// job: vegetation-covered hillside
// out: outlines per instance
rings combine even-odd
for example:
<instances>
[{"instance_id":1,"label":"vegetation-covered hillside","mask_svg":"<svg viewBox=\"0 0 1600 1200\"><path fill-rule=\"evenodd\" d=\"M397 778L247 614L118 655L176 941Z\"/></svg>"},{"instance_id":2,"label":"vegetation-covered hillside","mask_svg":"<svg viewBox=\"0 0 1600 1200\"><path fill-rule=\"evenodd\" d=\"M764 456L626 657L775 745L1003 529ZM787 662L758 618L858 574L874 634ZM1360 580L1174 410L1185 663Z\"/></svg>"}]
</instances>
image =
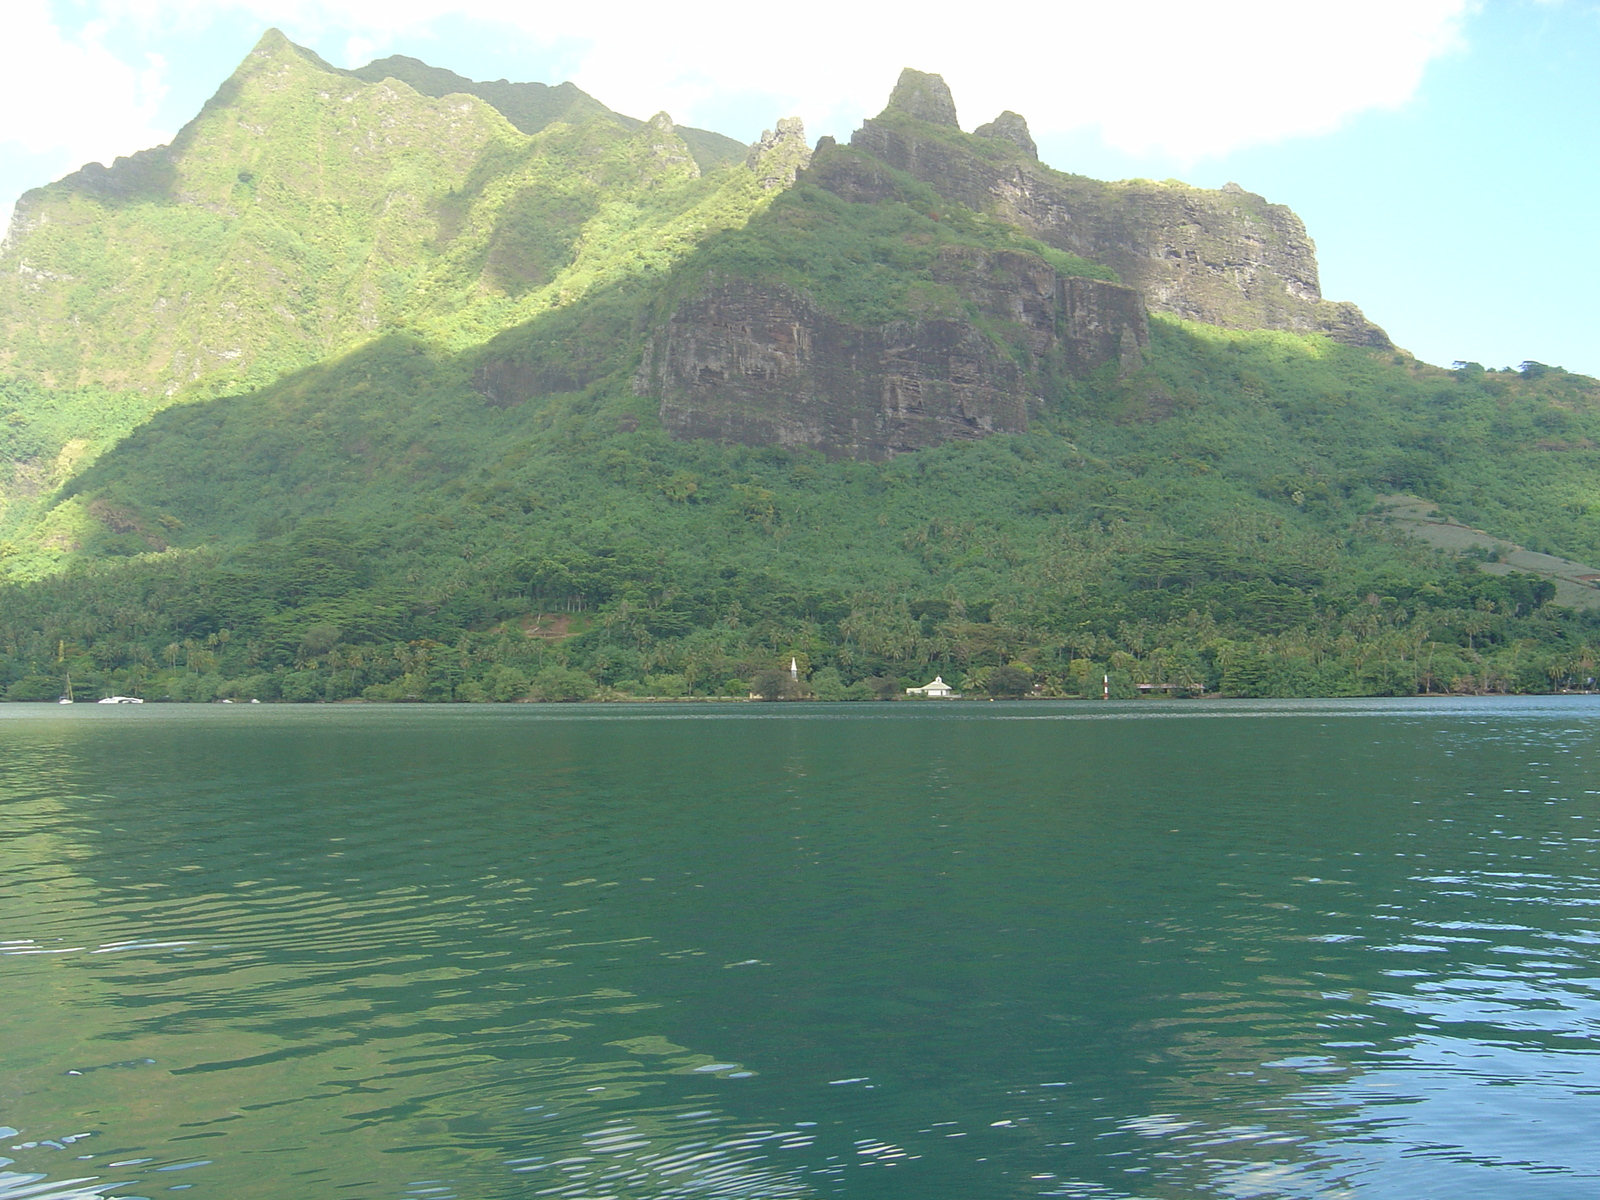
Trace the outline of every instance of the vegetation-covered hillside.
<instances>
[{"instance_id":1,"label":"vegetation-covered hillside","mask_svg":"<svg viewBox=\"0 0 1600 1200\"><path fill-rule=\"evenodd\" d=\"M22 198L0 255L0 370L10 441L0 462L0 538L16 537L39 517L34 503L112 442L170 403L236 395L400 329L445 348L463 348L617 280L665 271L711 230L740 225L768 198L728 138L676 128L662 114L647 123L617 115L571 86L471 84L480 93L444 90L459 77L401 58L353 72L336 70L272 30L174 142L104 167L95 164Z\"/></svg>"},{"instance_id":2,"label":"vegetation-covered hillside","mask_svg":"<svg viewBox=\"0 0 1600 1200\"><path fill-rule=\"evenodd\" d=\"M387 62L425 90L382 70L338 71L271 31L173 143L102 168L95 164L22 198L8 238L0 297L1 362L52 387L97 385L186 398L230 394L351 349L383 329L403 327L452 346L466 346L636 269L635 258L662 269L704 230L744 222L757 201L749 173L713 159L708 173L664 115L645 123L621 117L574 89L553 89L569 102L559 119L534 122L522 106L505 101L522 126L473 93L440 94L438 74L409 59Z\"/></svg>"},{"instance_id":3,"label":"vegetation-covered hillside","mask_svg":"<svg viewBox=\"0 0 1600 1200\"><path fill-rule=\"evenodd\" d=\"M1456 689L1544 690L1592 675L1595 617L1550 607L1551 584L1527 576L1495 577L1406 541L1364 518L1378 490L1426 487L1446 470L1467 478L1451 511L1500 529L1563 529L1521 517L1533 501L1582 524L1570 496L1584 452L1542 449L1551 425L1600 436L1594 385L1565 375L1457 374L1275 333L1240 334L1157 321L1149 376L1077 388L1032 433L943 446L881 464L666 439L627 390L600 390L502 410L484 405L465 366L397 338L248 398L169 410L78 482L105 529L80 568L5 594L0 639L12 698L49 698L69 668L81 687L186 697L512 699L523 695L744 693L763 672L797 654L818 697L867 696L939 673L968 688L996 685L1093 694L1108 671L1120 695L1142 682L1249 695L1389 694Z\"/></svg>"},{"instance_id":4,"label":"vegetation-covered hillside","mask_svg":"<svg viewBox=\"0 0 1600 1200\"><path fill-rule=\"evenodd\" d=\"M1140 354L1079 375L1037 370L1027 328L938 279L941 255L980 253L1048 268L1038 279L1108 278L1109 269L1039 243L995 212L976 211L857 148L829 151L876 182L855 192L821 168L798 177L735 165L702 174L688 153L658 155L673 131L661 123L597 134L555 118L530 135L502 119L493 143L528 169L487 228L508 239L542 236L583 178L581 244L545 283L492 289L493 250L396 249L395 270L449 274L459 303L403 308L313 363L300 359L308 317L254 360L294 369L251 390L199 392L148 417L104 380L45 365L6 382L0 448L15 504L0 563L0 690L11 700L52 700L61 689L180 698L503 700L620 696L892 696L939 673L971 694L1099 695L1108 675L1113 694L1380 695L1583 686L1600 651L1600 616L1554 605L1551 582L1427 549L1373 515L1380 494L1420 494L1454 518L1532 548L1599 562L1600 384L1556 369L1433 368L1399 352L1284 331L1227 329L1155 315ZM880 462L669 436L643 362L654 331L686 302L731 276L805 295L833 318L915 341L958 323L1016 362L1027 385L1027 431L949 442ZM546 175L557 144L586 148L587 173ZM488 201L453 183L437 203L471 214ZM128 287L155 286L126 263ZM14 370L34 351L12 340Z\"/></svg>"}]
</instances>

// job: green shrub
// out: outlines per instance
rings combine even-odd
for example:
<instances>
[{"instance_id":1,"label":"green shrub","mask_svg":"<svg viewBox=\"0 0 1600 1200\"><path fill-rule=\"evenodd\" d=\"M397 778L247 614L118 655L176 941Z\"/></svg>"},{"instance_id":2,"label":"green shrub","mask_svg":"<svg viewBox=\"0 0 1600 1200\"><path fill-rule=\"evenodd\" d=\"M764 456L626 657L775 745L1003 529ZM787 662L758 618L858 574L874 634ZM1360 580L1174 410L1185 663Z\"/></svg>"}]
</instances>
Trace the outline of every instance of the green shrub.
<instances>
[{"instance_id":1,"label":"green shrub","mask_svg":"<svg viewBox=\"0 0 1600 1200\"><path fill-rule=\"evenodd\" d=\"M594 695L596 686L592 678L583 672L565 667L553 666L540 671L532 680L530 695L533 699L550 702L572 702L586 700Z\"/></svg>"}]
</instances>

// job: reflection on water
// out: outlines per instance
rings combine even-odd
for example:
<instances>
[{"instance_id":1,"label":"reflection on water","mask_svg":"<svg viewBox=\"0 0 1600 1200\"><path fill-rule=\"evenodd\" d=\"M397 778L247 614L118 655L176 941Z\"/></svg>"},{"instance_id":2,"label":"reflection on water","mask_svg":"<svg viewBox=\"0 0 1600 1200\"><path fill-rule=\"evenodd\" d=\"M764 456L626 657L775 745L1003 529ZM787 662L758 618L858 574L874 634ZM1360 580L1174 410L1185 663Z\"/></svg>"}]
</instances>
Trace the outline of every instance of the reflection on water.
<instances>
[{"instance_id":1,"label":"reflection on water","mask_svg":"<svg viewBox=\"0 0 1600 1200\"><path fill-rule=\"evenodd\" d=\"M1578 698L1546 701L655 707L466 710L277 708L0 709L0 997L6 1066L0 1100L0 1200L207 1194L219 1197L975 1197L1569 1197L1600 1191L1600 1153L1586 1133L1600 1078L1595 1052L1600 766L1591 757L1600 704Z\"/></svg>"}]
</instances>

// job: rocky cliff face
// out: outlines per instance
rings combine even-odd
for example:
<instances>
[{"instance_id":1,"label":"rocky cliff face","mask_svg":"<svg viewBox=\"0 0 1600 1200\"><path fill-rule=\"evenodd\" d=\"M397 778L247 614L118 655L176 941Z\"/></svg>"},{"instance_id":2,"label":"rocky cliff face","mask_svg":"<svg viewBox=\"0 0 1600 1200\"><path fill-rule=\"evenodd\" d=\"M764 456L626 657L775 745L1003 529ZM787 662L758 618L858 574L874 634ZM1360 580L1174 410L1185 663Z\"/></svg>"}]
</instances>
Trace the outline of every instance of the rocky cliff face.
<instances>
[{"instance_id":1,"label":"rocky cliff face","mask_svg":"<svg viewBox=\"0 0 1600 1200\"><path fill-rule=\"evenodd\" d=\"M837 319L795 288L740 278L721 278L678 306L650 343L635 386L642 393L660 396L662 422L675 437L818 449L832 456L879 459L952 440L1024 431L1040 391L1053 376L1082 375L1113 361L1121 368L1136 366L1148 337L1143 306L1135 290L1104 281L1061 276L1033 255L953 249L942 254L932 276L961 296L970 312L859 326ZM1015 342L1001 342L979 325L998 322L1016 333Z\"/></svg>"},{"instance_id":2,"label":"rocky cliff face","mask_svg":"<svg viewBox=\"0 0 1600 1200\"><path fill-rule=\"evenodd\" d=\"M812 152L806 140L803 122L798 118L780 118L775 130L764 130L762 137L748 149L745 159L746 167L755 175L763 191L773 191L791 186L798 174L811 162Z\"/></svg>"},{"instance_id":3,"label":"rocky cliff face","mask_svg":"<svg viewBox=\"0 0 1600 1200\"><path fill-rule=\"evenodd\" d=\"M661 420L674 436L821 449L830 454L876 459L946 441L1024 430L1039 398L1112 362L1123 373L1138 367L1147 338L1146 309L1219 326L1323 333L1348 344L1391 349L1389 339L1354 307L1321 297L1314 246L1295 213L1231 184L1217 191L1141 180L1107 183L1057 172L1040 163L1024 117L1008 111L969 134L961 132L952 97L940 76L906 70L882 115L865 122L846 149L823 138L801 178L849 204L928 207L904 177L910 175L956 206L986 214L1058 250L1113 269L1121 284L1059 274L1038 255L948 247L925 280L960 299L952 305L880 324L852 324L818 303L801 282L731 276L709 280L680 303L650 339L635 390L660 397ZM768 189L787 185L802 162L792 147L794 131L782 125L751 150L749 163ZM875 268L869 254L853 269L866 275Z\"/></svg>"},{"instance_id":4,"label":"rocky cliff face","mask_svg":"<svg viewBox=\"0 0 1600 1200\"><path fill-rule=\"evenodd\" d=\"M1215 192L1178 183L1137 180L1108 183L1058 172L1039 163L1024 119L1009 111L969 136L960 131L948 90L939 76L907 71L881 116L865 122L850 144L929 184L947 198L1012 223L1049 245L1112 267L1124 282L1142 291L1151 310L1230 328L1260 328L1323 333L1348 344L1390 348L1389 338L1353 306L1326 301L1321 296L1314 245L1297 215L1233 184Z\"/></svg>"}]
</instances>

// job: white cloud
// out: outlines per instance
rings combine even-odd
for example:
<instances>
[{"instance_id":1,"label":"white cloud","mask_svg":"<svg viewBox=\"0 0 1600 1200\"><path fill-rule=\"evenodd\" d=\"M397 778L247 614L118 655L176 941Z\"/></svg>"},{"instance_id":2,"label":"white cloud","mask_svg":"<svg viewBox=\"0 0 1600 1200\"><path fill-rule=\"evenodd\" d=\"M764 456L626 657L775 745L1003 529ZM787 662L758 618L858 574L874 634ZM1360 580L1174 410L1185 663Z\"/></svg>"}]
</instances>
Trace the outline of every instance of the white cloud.
<instances>
[{"instance_id":1,"label":"white cloud","mask_svg":"<svg viewBox=\"0 0 1600 1200\"><path fill-rule=\"evenodd\" d=\"M319 43L340 57L409 48L462 20L492 23L535 44L575 40L585 47L572 78L614 108L644 116L663 107L689 125L727 111L727 96L749 97L755 126L785 113L800 113L812 129L846 133L860 116L877 112L902 65L939 72L950 82L968 129L1007 107L1025 113L1037 135L1096 127L1114 148L1192 161L1257 144L1328 131L1361 111L1400 105L1415 93L1428 62L1457 46L1461 21L1475 0L1158 0L1063 0L986 8L930 0L919 6L856 0L816 0L804 6L704 0L688 8L625 0L603 6L531 5L525 0L101 0L97 11L109 19L152 27L202 25L224 13L282 27L293 37ZM64 149L79 161L129 151L160 136L148 128L160 75L117 60L95 38L65 39L33 3L8 29L10 45L28 47L0 83L0 137ZM43 112L43 95L62 98L62 110Z\"/></svg>"},{"instance_id":2,"label":"white cloud","mask_svg":"<svg viewBox=\"0 0 1600 1200\"><path fill-rule=\"evenodd\" d=\"M640 10L596 42L575 80L620 110L641 112L664 106L686 122L717 92L775 93L808 118L847 123L879 109L900 67L913 66L946 76L968 129L1008 107L1024 114L1037 134L1097 126L1111 145L1127 152L1157 151L1189 161L1291 136L1327 132L1358 112L1400 105L1413 95L1430 60L1456 46L1467 0L1343 0L1340 4L1253 0L1134 0L1115 5L1096 0L1012 6L986 11L818 0L799 21L794 8L716 0L695 7L693 20L667 23Z\"/></svg>"},{"instance_id":3,"label":"white cloud","mask_svg":"<svg viewBox=\"0 0 1600 1200\"><path fill-rule=\"evenodd\" d=\"M110 162L114 157L167 140L171 132L155 127L155 112L164 93L165 62L152 56L139 63L125 62L102 44L103 28L95 24L76 37L66 35L52 21L45 6L28 2L11 11L5 21L8 44L13 48L0 79L0 143L30 155L56 158L64 171L95 160Z\"/></svg>"}]
</instances>

